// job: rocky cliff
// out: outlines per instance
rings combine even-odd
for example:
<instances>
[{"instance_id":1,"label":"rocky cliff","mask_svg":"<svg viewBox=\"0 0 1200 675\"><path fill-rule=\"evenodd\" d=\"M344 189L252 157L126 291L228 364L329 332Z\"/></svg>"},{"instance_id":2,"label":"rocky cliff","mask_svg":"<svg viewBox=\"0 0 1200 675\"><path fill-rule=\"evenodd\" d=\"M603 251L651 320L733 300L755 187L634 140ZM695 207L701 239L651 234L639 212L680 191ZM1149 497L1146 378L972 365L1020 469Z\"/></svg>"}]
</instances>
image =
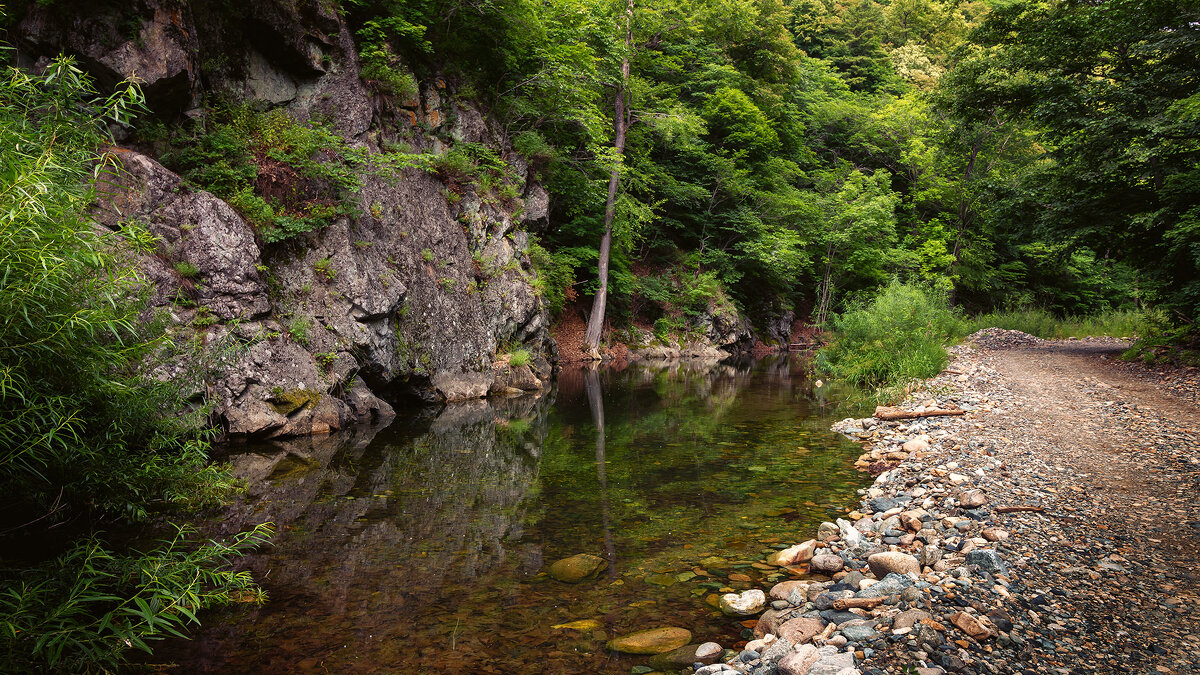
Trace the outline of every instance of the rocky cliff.
<instances>
[{"instance_id":1,"label":"rocky cliff","mask_svg":"<svg viewBox=\"0 0 1200 675\"><path fill-rule=\"evenodd\" d=\"M208 403L229 437L281 437L326 432L359 420L392 416L391 400L447 401L536 388L550 375L555 351L527 252L530 230L546 224L549 199L499 127L439 77L417 83L416 92L384 95L363 81L351 32L336 10L317 0L269 0L238 5L206 1L140 0L123 4L71 0L24 9L13 30L24 64L35 69L59 53L72 54L103 88L128 78L140 79L151 113L142 120L203 125L215 99L246 101L257 110L281 110L299 125L321 124L365 160L354 166L354 208L342 210L322 226L283 241L270 241L241 211L163 166L155 143L133 134L111 153L115 167L101 184L94 213L99 225L122 233L149 232L138 261L150 283L153 306L169 313L178 335L205 345L207 374L194 399ZM446 177L416 165L381 171L369 161L401 144L412 155L440 157L459 144L488 148L514 177L517 192L499 200L476 186L448 185ZM507 352L529 351L528 365L509 366Z\"/></svg>"}]
</instances>

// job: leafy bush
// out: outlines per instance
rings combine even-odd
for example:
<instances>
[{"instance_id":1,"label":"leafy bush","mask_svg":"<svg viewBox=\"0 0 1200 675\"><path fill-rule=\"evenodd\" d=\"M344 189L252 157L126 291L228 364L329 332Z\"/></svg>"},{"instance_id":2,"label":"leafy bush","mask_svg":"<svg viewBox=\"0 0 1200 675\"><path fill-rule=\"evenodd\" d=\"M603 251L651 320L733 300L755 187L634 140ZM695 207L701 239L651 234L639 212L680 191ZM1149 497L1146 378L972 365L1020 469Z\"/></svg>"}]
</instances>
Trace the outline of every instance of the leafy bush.
<instances>
[{"instance_id":1,"label":"leafy bush","mask_svg":"<svg viewBox=\"0 0 1200 675\"><path fill-rule=\"evenodd\" d=\"M579 262L566 251L552 253L536 242L532 242L529 247L529 255L537 274L533 284L535 291L540 294L552 314L559 315L566 304L575 300L576 294L574 286L575 280L575 269Z\"/></svg>"},{"instance_id":2,"label":"leafy bush","mask_svg":"<svg viewBox=\"0 0 1200 675\"><path fill-rule=\"evenodd\" d=\"M259 111L248 105L222 105L210 111L205 132L177 142L177 147L163 155L164 162L193 183L212 192L229 203L269 242L281 241L325 226L338 216L353 213L359 182L355 170L366 162L365 153L349 147L345 140L319 123L307 126L298 123L282 110Z\"/></svg>"},{"instance_id":3,"label":"leafy bush","mask_svg":"<svg viewBox=\"0 0 1200 675\"><path fill-rule=\"evenodd\" d=\"M531 360L531 355L529 351L524 349L519 349L512 352L509 356L509 365L515 368L524 366L529 364Z\"/></svg>"},{"instance_id":4,"label":"leafy bush","mask_svg":"<svg viewBox=\"0 0 1200 675\"><path fill-rule=\"evenodd\" d=\"M914 286L893 282L868 304L850 310L834 317L832 325L835 336L831 344L818 352L817 366L834 377L857 387L886 388L935 375L945 367L949 357L942 345L963 335L965 325L957 313L949 308L945 295Z\"/></svg>"},{"instance_id":5,"label":"leafy bush","mask_svg":"<svg viewBox=\"0 0 1200 675\"><path fill-rule=\"evenodd\" d=\"M235 592L257 596L249 577L224 572L231 556L262 540L266 529L244 535L229 546L210 544L195 548L183 535L149 550L127 550L105 544L98 533L105 524L143 522L172 508L215 507L235 488L230 475L207 462L205 437L196 415L179 415L185 409L180 384L160 382L148 370L180 352L159 329L142 321L138 291L144 287L115 238L92 227L83 213L94 200L94 168L111 171L117 163L112 155L97 156L97 148L113 142L104 132L110 122L126 123L140 103L140 93L131 85L102 100L70 59L60 58L36 77L9 66L0 81L0 172L6 183L0 197L0 409L0 669L6 672L85 672L114 669L126 651L181 629L201 607L233 601Z\"/></svg>"}]
</instances>

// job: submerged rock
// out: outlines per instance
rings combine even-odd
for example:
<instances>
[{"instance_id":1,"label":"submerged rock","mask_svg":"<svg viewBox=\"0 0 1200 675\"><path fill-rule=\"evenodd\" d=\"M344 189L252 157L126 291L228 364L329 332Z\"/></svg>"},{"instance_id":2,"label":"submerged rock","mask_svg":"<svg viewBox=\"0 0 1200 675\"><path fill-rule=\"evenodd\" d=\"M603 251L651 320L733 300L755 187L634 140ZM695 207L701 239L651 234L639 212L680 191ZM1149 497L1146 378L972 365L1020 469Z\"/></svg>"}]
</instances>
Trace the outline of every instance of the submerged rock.
<instances>
[{"instance_id":1,"label":"submerged rock","mask_svg":"<svg viewBox=\"0 0 1200 675\"><path fill-rule=\"evenodd\" d=\"M676 627L663 627L635 632L615 638L607 643L607 649L628 654L653 655L667 653L689 644L693 634L687 629Z\"/></svg>"},{"instance_id":2,"label":"submerged rock","mask_svg":"<svg viewBox=\"0 0 1200 675\"><path fill-rule=\"evenodd\" d=\"M577 583L587 579L596 577L599 573L607 567L607 563L603 558L590 554L578 554L573 556L557 561L550 566L547 571L550 576L556 580L568 583Z\"/></svg>"}]
</instances>

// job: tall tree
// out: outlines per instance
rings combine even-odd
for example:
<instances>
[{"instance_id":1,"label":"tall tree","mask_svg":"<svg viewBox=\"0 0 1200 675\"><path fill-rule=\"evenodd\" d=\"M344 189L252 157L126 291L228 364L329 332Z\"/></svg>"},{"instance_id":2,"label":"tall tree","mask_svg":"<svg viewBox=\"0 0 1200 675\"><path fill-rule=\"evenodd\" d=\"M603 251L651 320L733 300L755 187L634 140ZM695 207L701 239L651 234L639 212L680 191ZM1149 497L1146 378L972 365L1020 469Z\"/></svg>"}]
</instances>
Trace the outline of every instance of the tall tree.
<instances>
[{"instance_id":1,"label":"tall tree","mask_svg":"<svg viewBox=\"0 0 1200 675\"><path fill-rule=\"evenodd\" d=\"M633 0L627 0L625 16L625 47L620 70L620 79L617 85L614 103L614 155L608 185L604 217L604 233L601 239L598 256L598 288L595 295L583 346L591 357L599 359L599 346L605 318L608 288L608 275L613 236L613 225L616 209L617 196L623 164L626 136L630 120L627 97L629 92L630 70L630 56L633 41L632 22L634 7Z\"/></svg>"}]
</instances>

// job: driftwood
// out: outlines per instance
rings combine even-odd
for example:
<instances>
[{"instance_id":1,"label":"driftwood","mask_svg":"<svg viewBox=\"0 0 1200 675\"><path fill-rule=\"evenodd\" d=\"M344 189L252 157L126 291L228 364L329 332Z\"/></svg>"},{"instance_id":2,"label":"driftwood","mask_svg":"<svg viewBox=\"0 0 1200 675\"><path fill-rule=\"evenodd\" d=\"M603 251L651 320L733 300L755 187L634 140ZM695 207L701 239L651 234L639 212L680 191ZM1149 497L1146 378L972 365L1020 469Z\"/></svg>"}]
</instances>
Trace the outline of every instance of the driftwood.
<instances>
[{"instance_id":1,"label":"driftwood","mask_svg":"<svg viewBox=\"0 0 1200 675\"><path fill-rule=\"evenodd\" d=\"M1037 506L1009 506L1007 507L996 507L992 510L995 513L1032 512L1040 513L1044 513L1044 508Z\"/></svg>"},{"instance_id":2,"label":"driftwood","mask_svg":"<svg viewBox=\"0 0 1200 675\"><path fill-rule=\"evenodd\" d=\"M833 602L833 608L836 610L844 610L852 608L859 608L869 610L874 608L883 602L885 598L880 597L878 598L854 598L838 599Z\"/></svg>"},{"instance_id":3,"label":"driftwood","mask_svg":"<svg viewBox=\"0 0 1200 675\"><path fill-rule=\"evenodd\" d=\"M940 416L956 416L965 414L966 411L958 409L934 409L921 412L909 411L897 407L877 406L873 416L878 419L888 421Z\"/></svg>"}]
</instances>

